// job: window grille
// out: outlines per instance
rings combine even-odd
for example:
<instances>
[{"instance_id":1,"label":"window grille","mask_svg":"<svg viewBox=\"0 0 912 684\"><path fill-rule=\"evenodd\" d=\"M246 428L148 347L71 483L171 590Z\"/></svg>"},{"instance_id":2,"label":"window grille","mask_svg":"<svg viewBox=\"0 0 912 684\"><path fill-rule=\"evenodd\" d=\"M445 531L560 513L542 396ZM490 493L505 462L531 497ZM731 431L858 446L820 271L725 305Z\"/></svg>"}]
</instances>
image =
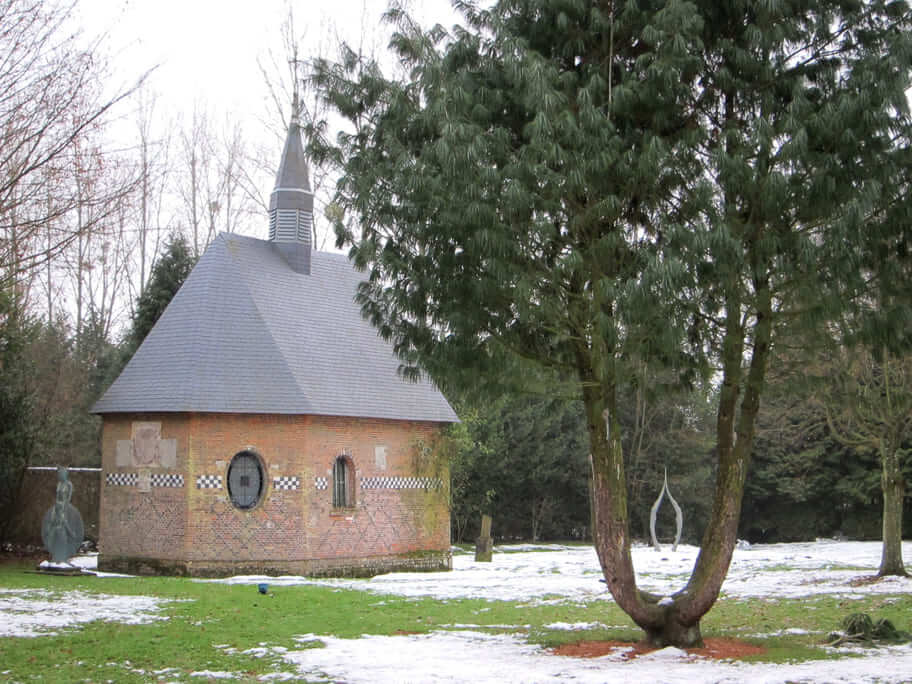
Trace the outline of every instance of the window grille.
<instances>
[{"instance_id":1,"label":"window grille","mask_svg":"<svg viewBox=\"0 0 912 684\"><path fill-rule=\"evenodd\" d=\"M258 457L253 453L247 451L238 453L234 456L229 467L227 481L229 495L232 502L238 509L249 509L255 507L262 497L265 479L262 465Z\"/></svg>"},{"instance_id":2,"label":"window grille","mask_svg":"<svg viewBox=\"0 0 912 684\"><path fill-rule=\"evenodd\" d=\"M339 508L351 507L354 503L352 493L353 478L350 465L344 456L339 456L335 461L333 469L333 506Z\"/></svg>"}]
</instances>

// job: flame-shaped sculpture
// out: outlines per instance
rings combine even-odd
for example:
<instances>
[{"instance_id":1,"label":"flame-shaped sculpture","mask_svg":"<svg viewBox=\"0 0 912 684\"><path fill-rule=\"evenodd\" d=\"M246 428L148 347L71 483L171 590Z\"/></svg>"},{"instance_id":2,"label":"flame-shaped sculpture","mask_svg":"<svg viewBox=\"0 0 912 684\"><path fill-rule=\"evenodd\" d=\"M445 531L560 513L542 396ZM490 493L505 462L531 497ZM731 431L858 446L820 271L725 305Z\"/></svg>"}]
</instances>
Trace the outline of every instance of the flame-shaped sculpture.
<instances>
[{"instance_id":1,"label":"flame-shaped sculpture","mask_svg":"<svg viewBox=\"0 0 912 684\"><path fill-rule=\"evenodd\" d=\"M666 493L675 511L676 525L676 534L672 550L675 551L681 537L683 525L683 514L679 505L668 490L667 473L666 467L662 490L651 509L650 520L650 529L652 545L658 551L661 547L657 540L655 529L657 512Z\"/></svg>"}]
</instances>

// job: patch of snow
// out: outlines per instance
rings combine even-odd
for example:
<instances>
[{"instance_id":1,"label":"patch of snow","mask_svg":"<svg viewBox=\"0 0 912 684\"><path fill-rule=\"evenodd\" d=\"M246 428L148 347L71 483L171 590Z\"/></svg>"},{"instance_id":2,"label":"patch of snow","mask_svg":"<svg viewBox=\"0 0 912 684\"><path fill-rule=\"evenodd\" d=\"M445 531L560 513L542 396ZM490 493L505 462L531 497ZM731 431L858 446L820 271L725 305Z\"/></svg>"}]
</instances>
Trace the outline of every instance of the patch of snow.
<instances>
[{"instance_id":1,"label":"patch of snow","mask_svg":"<svg viewBox=\"0 0 912 684\"><path fill-rule=\"evenodd\" d=\"M683 650L675 647L668 647L656 650L639 656L647 661L680 661L695 658Z\"/></svg>"},{"instance_id":2,"label":"patch of snow","mask_svg":"<svg viewBox=\"0 0 912 684\"><path fill-rule=\"evenodd\" d=\"M555 622L544 625L544 628L553 630L574 631L602 629L607 629L606 625L600 622L581 622L573 623Z\"/></svg>"},{"instance_id":3,"label":"patch of snow","mask_svg":"<svg viewBox=\"0 0 912 684\"><path fill-rule=\"evenodd\" d=\"M90 572L99 577L131 577L131 575L119 573L115 573L101 572L97 570L97 561L98 553L94 552L76 556L70 559L68 562L74 566Z\"/></svg>"},{"instance_id":4,"label":"patch of snow","mask_svg":"<svg viewBox=\"0 0 912 684\"><path fill-rule=\"evenodd\" d=\"M321 641L321 637L313 633L298 635L294 637L294 641L301 643L310 643L317 642Z\"/></svg>"},{"instance_id":5,"label":"patch of snow","mask_svg":"<svg viewBox=\"0 0 912 684\"><path fill-rule=\"evenodd\" d=\"M57 593L41 590L4 590L0 596L0 637L34 637L58 633L59 630L98 620L128 624L145 624L166 618L153 614L170 600L143 596L123 596L85 593L77 590Z\"/></svg>"},{"instance_id":6,"label":"patch of snow","mask_svg":"<svg viewBox=\"0 0 912 684\"><path fill-rule=\"evenodd\" d=\"M520 544L502 544L496 545L493 549L494 553L537 552L550 552L570 550L580 548L580 546L570 546L558 544L532 543L522 543Z\"/></svg>"},{"instance_id":7,"label":"patch of snow","mask_svg":"<svg viewBox=\"0 0 912 684\"><path fill-rule=\"evenodd\" d=\"M195 671L190 673L189 676L194 677L205 677L209 679L233 679L237 678L237 674L230 672L202 670L204 671Z\"/></svg>"},{"instance_id":8,"label":"patch of snow","mask_svg":"<svg viewBox=\"0 0 912 684\"><path fill-rule=\"evenodd\" d=\"M790 635L804 635L814 633L823 633L821 632L811 632L811 631L799 628L786 628L778 631L765 633L758 633L747 635L753 638L769 638Z\"/></svg>"},{"instance_id":9,"label":"patch of snow","mask_svg":"<svg viewBox=\"0 0 912 684\"><path fill-rule=\"evenodd\" d=\"M456 623L454 624L444 624L440 625L441 628L454 629L491 629L514 630L528 630L532 625L502 624L489 624L485 625L468 623Z\"/></svg>"},{"instance_id":10,"label":"patch of snow","mask_svg":"<svg viewBox=\"0 0 912 684\"><path fill-rule=\"evenodd\" d=\"M629 656L628 654L635 651L634 646L625 646L623 647L618 647L611 650L611 652L606 655L599 658L600 661L605 662L607 661L620 662L626 661Z\"/></svg>"},{"instance_id":11,"label":"patch of snow","mask_svg":"<svg viewBox=\"0 0 912 684\"><path fill-rule=\"evenodd\" d=\"M40 563L38 567L44 570L70 570L81 569L75 564L68 562L54 562L45 560Z\"/></svg>"}]
</instances>

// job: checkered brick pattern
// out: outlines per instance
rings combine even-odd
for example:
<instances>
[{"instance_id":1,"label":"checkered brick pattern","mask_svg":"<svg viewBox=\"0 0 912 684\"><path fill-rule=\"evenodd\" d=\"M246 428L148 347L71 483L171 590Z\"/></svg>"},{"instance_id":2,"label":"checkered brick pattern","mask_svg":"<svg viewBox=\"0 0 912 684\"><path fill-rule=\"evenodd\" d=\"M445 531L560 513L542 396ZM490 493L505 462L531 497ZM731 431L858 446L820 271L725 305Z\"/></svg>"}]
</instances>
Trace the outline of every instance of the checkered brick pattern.
<instances>
[{"instance_id":1,"label":"checkered brick pattern","mask_svg":"<svg viewBox=\"0 0 912 684\"><path fill-rule=\"evenodd\" d=\"M315 477L315 488L318 490L327 490L329 485L327 477Z\"/></svg>"},{"instance_id":2,"label":"checkered brick pattern","mask_svg":"<svg viewBox=\"0 0 912 684\"><path fill-rule=\"evenodd\" d=\"M119 486L137 486L138 482L138 473L124 473L116 472L114 473L107 473L105 480L108 485Z\"/></svg>"},{"instance_id":3,"label":"checkered brick pattern","mask_svg":"<svg viewBox=\"0 0 912 684\"><path fill-rule=\"evenodd\" d=\"M296 476L280 476L273 478L273 485L275 490L297 490L300 486L300 478Z\"/></svg>"},{"instance_id":4,"label":"checkered brick pattern","mask_svg":"<svg viewBox=\"0 0 912 684\"><path fill-rule=\"evenodd\" d=\"M210 488L217 489L222 489L222 483L221 476L217 475L198 475L196 481L197 489L206 489Z\"/></svg>"},{"instance_id":5,"label":"checkered brick pattern","mask_svg":"<svg viewBox=\"0 0 912 684\"><path fill-rule=\"evenodd\" d=\"M154 473L150 475L150 482L152 487L184 487L184 477L180 474L170 474Z\"/></svg>"},{"instance_id":6,"label":"checkered brick pattern","mask_svg":"<svg viewBox=\"0 0 912 684\"><path fill-rule=\"evenodd\" d=\"M361 488L364 489L438 489L442 486L442 482L439 478L417 477L369 477L367 478L361 478Z\"/></svg>"}]
</instances>

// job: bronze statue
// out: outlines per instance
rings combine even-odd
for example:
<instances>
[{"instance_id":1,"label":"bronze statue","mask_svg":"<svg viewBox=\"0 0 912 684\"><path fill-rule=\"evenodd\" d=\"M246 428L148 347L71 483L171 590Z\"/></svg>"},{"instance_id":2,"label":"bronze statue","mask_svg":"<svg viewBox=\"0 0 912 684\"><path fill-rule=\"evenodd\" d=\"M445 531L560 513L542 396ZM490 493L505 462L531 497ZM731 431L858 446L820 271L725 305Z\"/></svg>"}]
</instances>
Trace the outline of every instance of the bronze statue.
<instances>
[{"instance_id":1,"label":"bronze statue","mask_svg":"<svg viewBox=\"0 0 912 684\"><path fill-rule=\"evenodd\" d=\"M65 563L76 553L84 538L84 527L80 513L70 502L72 496L73 486L69 479L68 470L64 467L58 467L57 475L58 480L54 505L45 514L42 525L42 541L51 555L51 561L55 563Z\"/></svg>"}]
</instances>

